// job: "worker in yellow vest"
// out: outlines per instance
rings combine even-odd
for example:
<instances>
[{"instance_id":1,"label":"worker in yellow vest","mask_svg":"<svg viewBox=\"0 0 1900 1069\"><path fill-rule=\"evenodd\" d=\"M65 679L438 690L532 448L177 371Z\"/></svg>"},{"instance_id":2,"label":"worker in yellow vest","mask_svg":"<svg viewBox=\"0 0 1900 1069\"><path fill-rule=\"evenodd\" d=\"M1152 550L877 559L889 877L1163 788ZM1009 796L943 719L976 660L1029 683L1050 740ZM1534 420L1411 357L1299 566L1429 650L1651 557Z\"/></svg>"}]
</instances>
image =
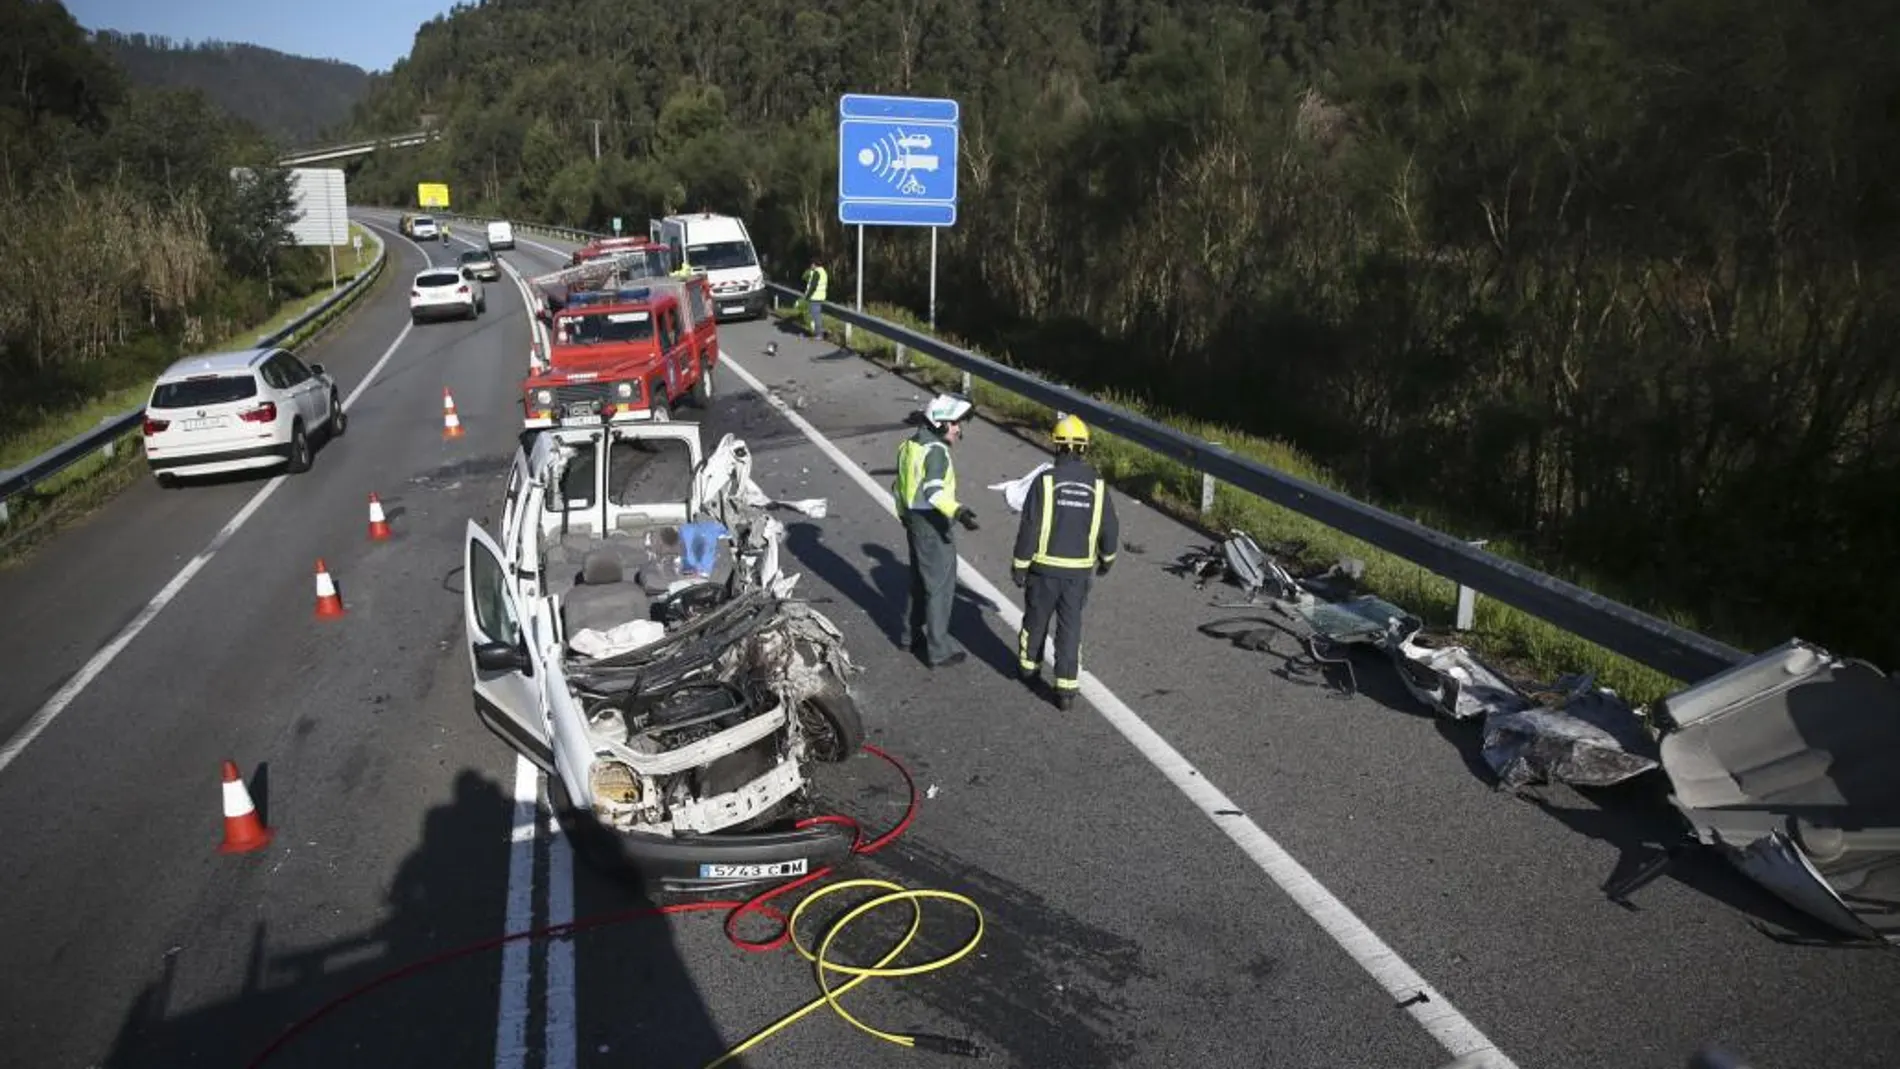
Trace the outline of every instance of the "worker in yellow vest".
<instances>
[{"instance_id":1,"label":"worker in yellow vest","mask_svg":"<svg viewBox=\"0 0 1900 1069\"><path fill-rule=\"evenodd\" d=\"M1053 466L1034 481L1025 497L1012 560L1012 581L1025 591L1025 610L1019 640L1019 677L1027 684L1035 684L1052 618L1055 625L1055 705L1064 710L1071 708L1079 688L1082 617L1094 575L1106 575L1114 562L1119 542L1118 520L1104 481L1084 457L1090 438L1088 427L1075 415L1061 415L1052 430L1057 453Z\"/></svg>"},{"instance_id":2,"label":"worker in yellow vest","mask_svg":"<svg viewBox=\"0 0 1900 1069\"><path fill-rule=\"evenodd\" d=\"M953 521L972 531L979 527L974 512L957 498L957 475L950 448L961 439L963 425L974 415L974 406L967 398L954 394L939 394L921 414L921 425L914 435L900 443L893 493L895 506L906 532L911 571L907 624L900 646L918 653L932 669L964 661L968 653L948 635L956 584L957 559Z\"/></svg>"},{"instance_id":3,"label":"worker in yellow vest","mask_svg":"<svg viewBox=\"0 0 1900 1069\"><path fill-rule=\"evenodd\" d=\"M827 296L828 274L818 256L814 255L804 276L806 286L805 297L810 319L810 337L821 338L823 334L822 305Z\"/></svg>"}]
</instances>

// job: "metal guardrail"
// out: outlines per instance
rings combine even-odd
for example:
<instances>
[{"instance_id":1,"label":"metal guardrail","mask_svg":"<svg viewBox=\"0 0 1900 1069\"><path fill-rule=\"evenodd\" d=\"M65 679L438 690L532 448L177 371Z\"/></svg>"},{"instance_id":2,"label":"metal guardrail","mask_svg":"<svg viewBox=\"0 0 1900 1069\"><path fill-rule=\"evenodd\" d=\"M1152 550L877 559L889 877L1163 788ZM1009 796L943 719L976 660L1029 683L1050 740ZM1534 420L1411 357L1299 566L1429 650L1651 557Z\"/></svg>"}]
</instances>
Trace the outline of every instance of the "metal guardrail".
<instances>
[{"instance_id":1,"label":"metal guardrail","mask_svg":"<svg viewBox=\"0 0 1900 1069\"><path fill-rule=\"evenodd\" d=\"M98 452L111 453L118 441L142 425L145 407L141 407L103 421L99 427L68 440L17 468L0 472L0 526L9 520L7 501ZM276 331L258 337L254 346L261 348L282 346L295 350L304 339L286 347L284 343L346 308L372 284L382 271L387 260L387 246L372 231L371 238L377 242L378 250L373 262L349 282L311 309Z\"/></svg>"},{"instance_id":2,"label":"metal guardrail","mask_svg":"<svg viewBox=\"0 0 1900 1069\"><path fill-rule=\"evenodd\" d=\"M1280 505L1522 611L1673 678L1693 682L1728 669L1748 657L1743 651L1486 551L1479 547L1283 472L1170 427L969 352L911 329L827 300L824 314L1055 410L1075 413L1094 426L1241 490ZM513 228L581 241L608 236L596 232L512 221ZM798 299L803 290L767 280L774 295ZM454 216L470 223L487 223L483 217Z\"/></svg>"}]
</instances>

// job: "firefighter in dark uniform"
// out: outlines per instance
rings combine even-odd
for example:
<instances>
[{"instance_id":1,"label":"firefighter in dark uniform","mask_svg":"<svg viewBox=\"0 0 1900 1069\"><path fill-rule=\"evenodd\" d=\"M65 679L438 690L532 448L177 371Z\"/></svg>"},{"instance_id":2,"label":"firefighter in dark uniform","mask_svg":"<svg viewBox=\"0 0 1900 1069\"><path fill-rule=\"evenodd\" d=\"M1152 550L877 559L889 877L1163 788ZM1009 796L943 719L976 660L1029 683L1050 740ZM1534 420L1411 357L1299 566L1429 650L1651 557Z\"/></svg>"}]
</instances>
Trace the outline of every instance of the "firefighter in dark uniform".
<instances>
[{"instance_id":1,"label":"firefighter in dark uniform","mask_svg":"<svg viewBox=\"0 0 1900 1069\"><path fill-rule=\"evenodd\" d=\"M1119 536L1118 521L1104 481L1083 457L1089 443L1089 430L1079 418L1066 414L1057 421L1052 435L1058 452L1053 467L1034 480L1024 501L1012 562L1012 581L1025 591L1025 611L1019 641L1019 677L1027 684L1035 681L1053 615L1055 627L1055 705L1064 711L1072 707L1079 685L1082 617L1094 575L1107 575L1116 556Z\"/></svg>"},{"instance_id":2,"label":"firefighter in dark uniform","mask_svg":"<svg viewBox=\"0 0 1900 1069\"><path fill-rule=\"evenodd\" d=\"M958 500L956 471L951 457L951 446L960 440L963 425L975 412L969 399L953 394L940 394L924 409L919 430L899 445L893 494L906 533L911 567L907 633L900 645L918 652L932 669L965 661L968 653L948 635L955 592L957 563L953 521L972 531L978 527L974 512Z\"/></svg>"}]
</instances>

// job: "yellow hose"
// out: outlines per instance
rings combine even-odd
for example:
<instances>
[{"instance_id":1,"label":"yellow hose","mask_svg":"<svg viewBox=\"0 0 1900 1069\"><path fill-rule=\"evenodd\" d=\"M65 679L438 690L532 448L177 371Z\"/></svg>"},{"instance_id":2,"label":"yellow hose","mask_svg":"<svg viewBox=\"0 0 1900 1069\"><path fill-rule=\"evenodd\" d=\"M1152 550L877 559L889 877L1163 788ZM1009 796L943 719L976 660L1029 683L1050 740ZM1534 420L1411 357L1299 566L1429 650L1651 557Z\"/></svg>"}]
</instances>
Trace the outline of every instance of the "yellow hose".
<instances>
[{"instance_id":1,"label":"yellow hose","mask_svg":"<svg viewBox=\"0 0 1900 1069\"><path fill-rule=\"evenodd\" d=\"M983 913L974 901L955 892L927 889L908 889L885 880L855 879L828 885L803 897L786 922L790 944L802 958L815 964L821 995L775 1021L706 1065L705 1069L723 1065L821 1007L829 1006L838 1016L862 1032L895 1045L979 1057L982 1049L967 1040L927 1034L890 1033L865 1023L846 1010L838 999L867 979L915 976L941 969L967 956L980 942L984 929ZM849 924L878 908L898 902L910 902L913 920L903 938L872 966L855 966L828 960L832 943ZM921 927L922 912L918 904L923 899L939 899L967 907L977 920L971 937L955 951L919 964L894 968L888 966L909 946ZM848 910L828 928L814 950L808 948L798 935L798 920L815 902L831 894L853 888L873 888L887 891ZM831 973L852 977L835 989L830 984Z\"/></svg>"}]
</instances>

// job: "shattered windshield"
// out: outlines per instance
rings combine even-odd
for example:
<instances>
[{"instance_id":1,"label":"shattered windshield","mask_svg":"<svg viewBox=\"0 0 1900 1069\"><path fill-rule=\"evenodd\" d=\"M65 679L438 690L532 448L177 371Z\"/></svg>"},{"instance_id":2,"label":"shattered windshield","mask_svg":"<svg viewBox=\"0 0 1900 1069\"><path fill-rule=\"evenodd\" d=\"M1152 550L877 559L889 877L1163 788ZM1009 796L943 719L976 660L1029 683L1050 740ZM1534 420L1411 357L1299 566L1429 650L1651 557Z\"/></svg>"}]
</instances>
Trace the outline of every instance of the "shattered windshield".
<instances>
[{"instance_id":1,"label":"shattered windshield","mask_svg":"<svg viewBox=\"0 0 1900 1069\"><path fill-rule=\"evenodd\" d=\"M650 341L653 335L651 312L646 311L621 311L561 315L556 321L556 345L585 345Z\"/></svg>"},{"instance_id":2,"label":"shattered windshield","mask_svg":"<svg viewBox=\"0 0 1900 1069\"><path fill-rule=\"evenodd\" d=\"M742 241L730 241L688 246L686 251L688 263L695 268L706 270L722 270L755 266L757 261L750 244Z\"/></svg>"}]
</instances>

